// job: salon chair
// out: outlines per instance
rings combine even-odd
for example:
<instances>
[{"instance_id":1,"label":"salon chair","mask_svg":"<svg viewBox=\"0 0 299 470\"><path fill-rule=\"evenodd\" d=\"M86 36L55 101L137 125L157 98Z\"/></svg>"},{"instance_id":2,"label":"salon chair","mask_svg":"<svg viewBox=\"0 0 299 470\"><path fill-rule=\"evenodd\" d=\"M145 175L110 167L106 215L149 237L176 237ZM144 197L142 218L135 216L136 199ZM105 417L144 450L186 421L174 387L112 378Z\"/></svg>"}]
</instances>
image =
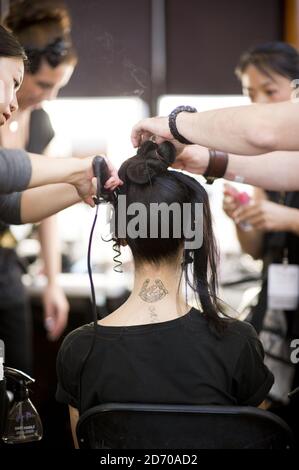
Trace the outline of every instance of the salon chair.
<instances>
[{"instance_id":1,"label":"salon chair","mask_svg":"<svg viewBox=\"0 0 299 470\"><path fill-rule=\"evenodd\" d=\"M291 431L285 422L270 412L253 407L223 406L204 406L126 403L109 403L96 406L86 411L81 415L77 424L76 431L79 447L83 449L289 449L294 448L294 439Z\"/></svg>"}]
</instances>

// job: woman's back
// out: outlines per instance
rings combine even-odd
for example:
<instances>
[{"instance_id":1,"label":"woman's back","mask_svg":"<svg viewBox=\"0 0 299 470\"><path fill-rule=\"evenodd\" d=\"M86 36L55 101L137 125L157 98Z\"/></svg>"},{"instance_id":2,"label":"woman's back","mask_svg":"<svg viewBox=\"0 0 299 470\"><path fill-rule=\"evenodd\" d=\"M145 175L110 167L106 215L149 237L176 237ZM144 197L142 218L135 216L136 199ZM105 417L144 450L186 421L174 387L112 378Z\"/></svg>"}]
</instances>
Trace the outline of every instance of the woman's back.
<instances>
[{"instance_id":1,"label":"woman's back","mask_svg":"<svg viewBox=\"0 0 299 470\"><path fill-rule=\"evenodd\" d=\"M78 409L82 412L94 405L105 402L177 403L185 404L258 405L263 401L273 383L273 376L263 364L263 350L254 330L249 324L228 319L228 327L220 339L212 332L203 314L193 307L187 314L170 321L130 326L109 326L97 325L95 341L89 359L84 361L94 339L94 325L86 325L72 332L64 341L57 360L58 382L57 399Z\"/></svg>"},{"instance_id":2,"label":"woman's back","mask_svg":"<svg viewBox=\"0 0 299 470\"><path fill-rule=\"evenodd\" d=\"M212 220L207 192L197 181L185 174L167 170L175 158L175 149L169 141L158 145L152 142L146 142L137 150L137 155L125 161L119 170L119 176L124 183L113 197L114 217L112 238L117 255L113 258L117 263L121 246L128 245L131 250L134 262L134 282L131 294L124 304L101 322L83 326L69 335L61 346L57 361L58 385L56 396L57 400L69 405L73 434L80 413L98 404L110 402L123 402L207 405L261 405L273 383L273 376L263 364L263 349L252 326L226 318L217 296L217 250L212 227ZM192 292L192 301L201 306L202 312L188 306L188 286Z\"/></svg>"}]
</instances>

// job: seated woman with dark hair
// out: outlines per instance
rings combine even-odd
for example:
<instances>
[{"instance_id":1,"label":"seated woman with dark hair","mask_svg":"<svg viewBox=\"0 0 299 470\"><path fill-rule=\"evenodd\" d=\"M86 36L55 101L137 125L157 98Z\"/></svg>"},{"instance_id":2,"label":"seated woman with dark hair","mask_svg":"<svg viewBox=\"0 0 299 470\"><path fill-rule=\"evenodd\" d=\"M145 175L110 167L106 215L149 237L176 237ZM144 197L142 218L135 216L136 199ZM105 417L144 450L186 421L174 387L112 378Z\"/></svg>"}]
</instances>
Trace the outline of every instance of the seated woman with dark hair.
<instances>
[{"instance_id":1,"label":"seated woman with dark hair","mask_svg":"<svg viewBox=\"0 0 299 470\"><path fill-rule=\"evenodd\" d=\"M58 385L56 399L69 405L73 434L79 414L98 404L108 402L129 402L183 404L250 405L257 406L262 403L273 383L273 376L263 364L263 348L252 326L226 317L217 301L216 247L213 234L210 208L206 190L193 178L180 172L167 169L175 160L175 150L171 143L165 142L159 146L152 142L145 142L134 157L125 161L120 168L119 176L124 183L119 189L115 209L115 238L120 245L128 245L132 252L135 268L135 280L131 295L121 307L97 323L95 331L93 324L85 325L69 334L62 344L57 361ZM185 282L193 291L198 303L198 308L190 306L180 289L183 274ZM190 207L189 227L203 233L202 244L193 243L191 232L186 234L187 224L184 215ZM176 207L168 219L163 210L156 227L152 209L160 204L170 209ZM144 209L137 225L134 219L136 207ZM121 200L121 196L125 196L125 211ZM202 207L202 217L198 214L197 207Z\"/></svg>"}]
</instances>

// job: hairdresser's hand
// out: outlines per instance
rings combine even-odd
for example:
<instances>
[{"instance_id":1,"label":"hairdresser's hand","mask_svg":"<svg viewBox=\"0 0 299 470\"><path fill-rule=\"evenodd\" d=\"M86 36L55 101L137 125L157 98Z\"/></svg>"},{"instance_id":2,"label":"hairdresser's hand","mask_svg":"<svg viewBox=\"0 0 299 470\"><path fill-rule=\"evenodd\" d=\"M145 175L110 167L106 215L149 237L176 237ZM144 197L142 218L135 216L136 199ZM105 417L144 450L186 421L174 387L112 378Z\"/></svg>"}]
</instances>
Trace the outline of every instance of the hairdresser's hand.
<instances>
[{"instance_id":1,"label":"hairdresser's hand","mask_svg":"<svg viewBox=\"0 0 299 470\"><path fill-rule=\"evenodd\" d=\"M175 145L177 152L176 159L172 167L176 169L181 169L192 173L201 175L205 172L208 165L209 159L209 153L208 148L197 145L184 145L172 140L171 142Z\"/></svg>"},{"instance_id":2,"label":"hairdresser's hand","mask_svg":"<svg viewBox=\"0 0 299 470\"><path fill-rule=\"evenodd\" d=\"M177 153L176 159L172 167L178 169L182 169L195 174L203 174L208 166L209 158L209 152L207 148L199 145L184 145L173 139L173 137L169 129L168 121L168 117L155 117L151 118L147 118L142 120L134 126L131 135L132 144L136 147L140 146L142 142L149 139L154 136L155 142L159 144L165 140L170 141L176 147Z\"/></svg>"},{"instance_id":3,"label":"hairdresser's hand","mask_svg":"<svg viewBox=\"0 0 299 470\"><path fill-rule=\"evenodd\" d=\"M253 201L248 206L241 206L233 212L234 221L238 224L245 221L252 225L253 228L257 230L274 232L281 231L292 231L293 223L297 216L299 210L291 208L266 200Z\"/></svg>"},{"instance_id":4,"label":"hairdresser's hand","mask_svg":"<svg viewBox=\"0 0 299 470\"><path fill-rule=\"evenodd\" d=\"M111 162L105 155L104 157L105 159L110 173L110 177L106 182L104 186L105 188L110 190L112 191L116 189L119 186L123 185L123 181L119 178L117 170Z\"/></svg>"},{"instance_id":5,"label":"hairdresser's hand","mask_svg":"<svg viewBox=\"0 0 299 470\"><path fill-rule=\"evenodd\" d=\"M92 197L96 194L96 186L94 180L93 181L94 176L92 166L93 157L89 157L87 158L81 158L83 159L75 158L71 159L72 171L67 181L75 187L81 199L92 207L94 207L95 204Z\"/></svg>"},{"instance_id":6,"label":"hairdresser's hand","mask_svg":"<svg viewBox=\"0 0 299 470\"><path fill-rule=\"evenodd\" d=\"M223 209L227 216L233 219L233 215L240 205L236 199L236 195L238 194L238 190L233 186L225 182L224 187L223 208Z\"/></svg>"},{"instance_id":7,"label":"hairdresser's hand","mask_svg":"<svg viewBox=\"0 0 299 470\"><path fill-rule=\"evenodd\" d=\"M134 147L139 147L144 141L149 140L153 136L154 136L161 141L166 140L173 140L173 137L169 129L168 121L168 117L153 117L151 118L147 118L140 121L133 127L131 135L131 140Z\"/></svg>"},{"instance_id":8,"label":"hairdresser's hand","mask_svg":"<svg viewBox=\"0 0 299 470\"><path fill-rule=\"evenodd\" d=\"M64 293L62 289L59 285L55 284L48 284L43 294L44 318L44 324L46 329L48 333L48 340L54 341L58 339L61 335L65 328L67 324L69 311L69 304Z\"/></svg>"},{"instance_id":9,"label":"hairdresser's hand","mask_svg":"<svg viewBox=\"0 0 299 470\"><path fill-rule=\"evenodd\" d=\"M78 193L82 200L88 204L93 208L95 204L92 197L96 194L96 180L94 177L92 166L94 156L82 159L76 159L77 170L70 178L69 182L75 186ZM105 188L110 190L114 190L118 186L124 183L119 179L117 171L108 158L104 157L107 163L110 173L110 178L106 181Z\"/></svg>"}]
</instances>

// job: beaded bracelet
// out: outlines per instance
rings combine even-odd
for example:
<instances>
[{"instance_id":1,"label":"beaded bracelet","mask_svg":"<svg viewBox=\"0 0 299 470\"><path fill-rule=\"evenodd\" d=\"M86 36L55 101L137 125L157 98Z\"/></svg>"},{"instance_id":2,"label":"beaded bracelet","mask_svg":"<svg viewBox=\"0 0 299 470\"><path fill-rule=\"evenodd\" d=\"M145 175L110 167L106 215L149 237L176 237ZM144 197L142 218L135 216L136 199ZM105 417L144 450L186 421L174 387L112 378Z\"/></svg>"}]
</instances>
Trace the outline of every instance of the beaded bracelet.
<instances>
[{"instance_id":1,"label":"beaded bracelet","mask_svg":"<svg viewBox=\"0 0 299 470\"><path fill-rule=\"evenodd\" d=\"M192 113L197 112L196 108L189 106L178 106L170 113L168 118L169 128L172 135L177 141L183 144L192 144L192 142L191 142L185 138L179 133L177 129L176 122L177 115L181 112L188 112Z\"/></svg>"}]
</instances>

